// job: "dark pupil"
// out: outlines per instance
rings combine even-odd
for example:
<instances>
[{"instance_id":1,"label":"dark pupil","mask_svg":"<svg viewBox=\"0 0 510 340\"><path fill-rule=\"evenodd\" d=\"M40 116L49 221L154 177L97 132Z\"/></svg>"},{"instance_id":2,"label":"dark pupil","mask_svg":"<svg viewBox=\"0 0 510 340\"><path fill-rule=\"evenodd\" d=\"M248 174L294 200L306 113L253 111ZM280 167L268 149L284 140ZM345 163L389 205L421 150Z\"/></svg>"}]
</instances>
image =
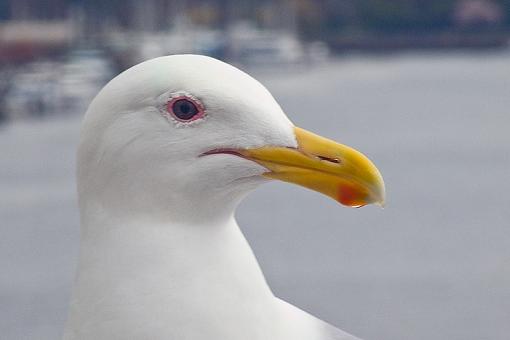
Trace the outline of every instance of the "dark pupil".
<instances>
[{"instance_id":1,"label":"dark pupil","mask_svg":"<svg viewBox=\"0 0 510 340\"><path fill-rule=\"evenodd\" d=\"M194 103L191 102L185 99L181 99L176 101L175 102L172 108L174 113L177 118L184 120L188 120L192 118L198 113L198 110Z\"/></svg>"}]
</instances>

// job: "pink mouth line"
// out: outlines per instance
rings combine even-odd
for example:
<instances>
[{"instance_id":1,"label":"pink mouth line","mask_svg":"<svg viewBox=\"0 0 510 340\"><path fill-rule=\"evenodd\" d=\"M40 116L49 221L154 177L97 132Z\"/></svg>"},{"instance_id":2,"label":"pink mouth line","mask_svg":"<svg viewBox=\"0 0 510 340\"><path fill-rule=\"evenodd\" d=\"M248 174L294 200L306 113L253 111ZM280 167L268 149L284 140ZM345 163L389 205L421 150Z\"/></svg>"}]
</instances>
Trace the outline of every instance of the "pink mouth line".
<instances>
[{"instance_id":1,"label":"pink mouth line","mask_svg":"<svg viewBox=\"0 0 510 340\"><path fill-rule=\"evenodd\" d=\"M256 161L257 160L246 156L243 154L241 149L229 148L217 148L205 152L199 155L199 157L218 154L224 154L237 156L242 158L254 161ZM289 149L299 150L298 148L290 147L285 147Z\"/></svg>"},{"instance_id":2,"label":"pink mouth line","mask_svg":"<svg viewBox=\"0 0 510 340\"><path fill-rule=\"evenodd\" d=\"M203 153L198 156L200 157L218 154L224 154L237 156L245 159L249 159L249 158L245 156L236 149L230 148L216 148L218 149L213 149L209 151Z\"/></svg>"},{"instance_id":3,"label":"pink mouth line","mask_svg":"<svg viewBox=\"0 0 510 340\"><path fill-rule=\"evenodd\" d=\"M199 157L208 156L206 155L224 154L237 156L248 160L257 161L254 159L252 159L242 154L239 149L229 148L217 148L203 153L199 155ZM311 156L323 161L336 164L341 164L342 162L339 158L332 158L324 156L312 154ZM308 154L304 152L299 148L285 147L289 149L293 149L306 155Z\"/></svg>"}]
</instances>

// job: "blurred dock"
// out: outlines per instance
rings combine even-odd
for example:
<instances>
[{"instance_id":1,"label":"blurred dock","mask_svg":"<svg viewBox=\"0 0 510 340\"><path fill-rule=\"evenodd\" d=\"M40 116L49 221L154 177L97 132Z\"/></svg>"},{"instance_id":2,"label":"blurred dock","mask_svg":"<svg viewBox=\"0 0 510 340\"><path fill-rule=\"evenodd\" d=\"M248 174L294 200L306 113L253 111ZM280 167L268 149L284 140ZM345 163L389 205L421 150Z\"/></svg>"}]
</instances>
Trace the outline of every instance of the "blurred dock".
<instances>
[{"instance_id":1,"label":"blurred dock","mask_svg":"<svg viewBox=\"0 0 510 340\"><path fill-rule=\"evenodd\" d=\"M293 67L300 71L328 60L330 56L352 52L377 53L401 50L508 49L510 40L510 2L495 0L459 0L446 3L439 0L431 0L425 5L406 0L394 5L350 0L332 2L305 0L281 0L268 2L220 0L201 1L163 0L147 0L142 3L134 0L91 1L49 0L43 4L34 0L8 0L0 4L0 121L42 117L49 115L82 113L93 96L114 75L137 63L157 56L181 53L205 54L239 66L270 68Z\"/></svg>"}]
</instances>

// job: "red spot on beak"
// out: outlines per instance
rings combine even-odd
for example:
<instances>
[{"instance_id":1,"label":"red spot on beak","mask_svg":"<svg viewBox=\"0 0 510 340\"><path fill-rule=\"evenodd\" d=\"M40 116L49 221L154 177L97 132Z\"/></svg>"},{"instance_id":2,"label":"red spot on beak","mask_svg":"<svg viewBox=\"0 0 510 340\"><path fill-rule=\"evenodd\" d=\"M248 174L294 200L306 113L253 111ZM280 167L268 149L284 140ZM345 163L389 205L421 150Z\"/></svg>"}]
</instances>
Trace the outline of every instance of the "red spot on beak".
<instances>
[{"instance_id":1,"label":"red spot on beak","mask_svg":"<svg viewBox=\"0 0 510 340\"><path fill-rule=\"evenodd\" d=\"M351 207L355 207L357 208L366 205L359 190L358 190L353 186L344 184L344 185L339 186L338 191L337 200L342 204Z\"/></svg>"}]
</instances>

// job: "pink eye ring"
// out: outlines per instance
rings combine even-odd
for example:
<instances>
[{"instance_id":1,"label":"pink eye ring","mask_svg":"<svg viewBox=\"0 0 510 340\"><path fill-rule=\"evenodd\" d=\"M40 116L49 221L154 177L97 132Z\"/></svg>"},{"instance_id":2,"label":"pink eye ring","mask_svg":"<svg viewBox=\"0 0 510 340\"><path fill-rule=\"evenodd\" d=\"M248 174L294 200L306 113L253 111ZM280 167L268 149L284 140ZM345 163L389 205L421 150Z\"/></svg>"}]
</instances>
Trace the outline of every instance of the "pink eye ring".
<instances>
[{"instance_id":1,"label":"pink eye ring","mask_svg":"<svg viewBox=\"0 0 510 340\"><path fill-rule=\"evenodd\" d=\"M176 97L167 102L166 107L167 112L175 119L181 122L190 122L201 118L205 116L205 111L201 103L196 100L185 95L180 96Z\"/></svg>"}]
</instances>

